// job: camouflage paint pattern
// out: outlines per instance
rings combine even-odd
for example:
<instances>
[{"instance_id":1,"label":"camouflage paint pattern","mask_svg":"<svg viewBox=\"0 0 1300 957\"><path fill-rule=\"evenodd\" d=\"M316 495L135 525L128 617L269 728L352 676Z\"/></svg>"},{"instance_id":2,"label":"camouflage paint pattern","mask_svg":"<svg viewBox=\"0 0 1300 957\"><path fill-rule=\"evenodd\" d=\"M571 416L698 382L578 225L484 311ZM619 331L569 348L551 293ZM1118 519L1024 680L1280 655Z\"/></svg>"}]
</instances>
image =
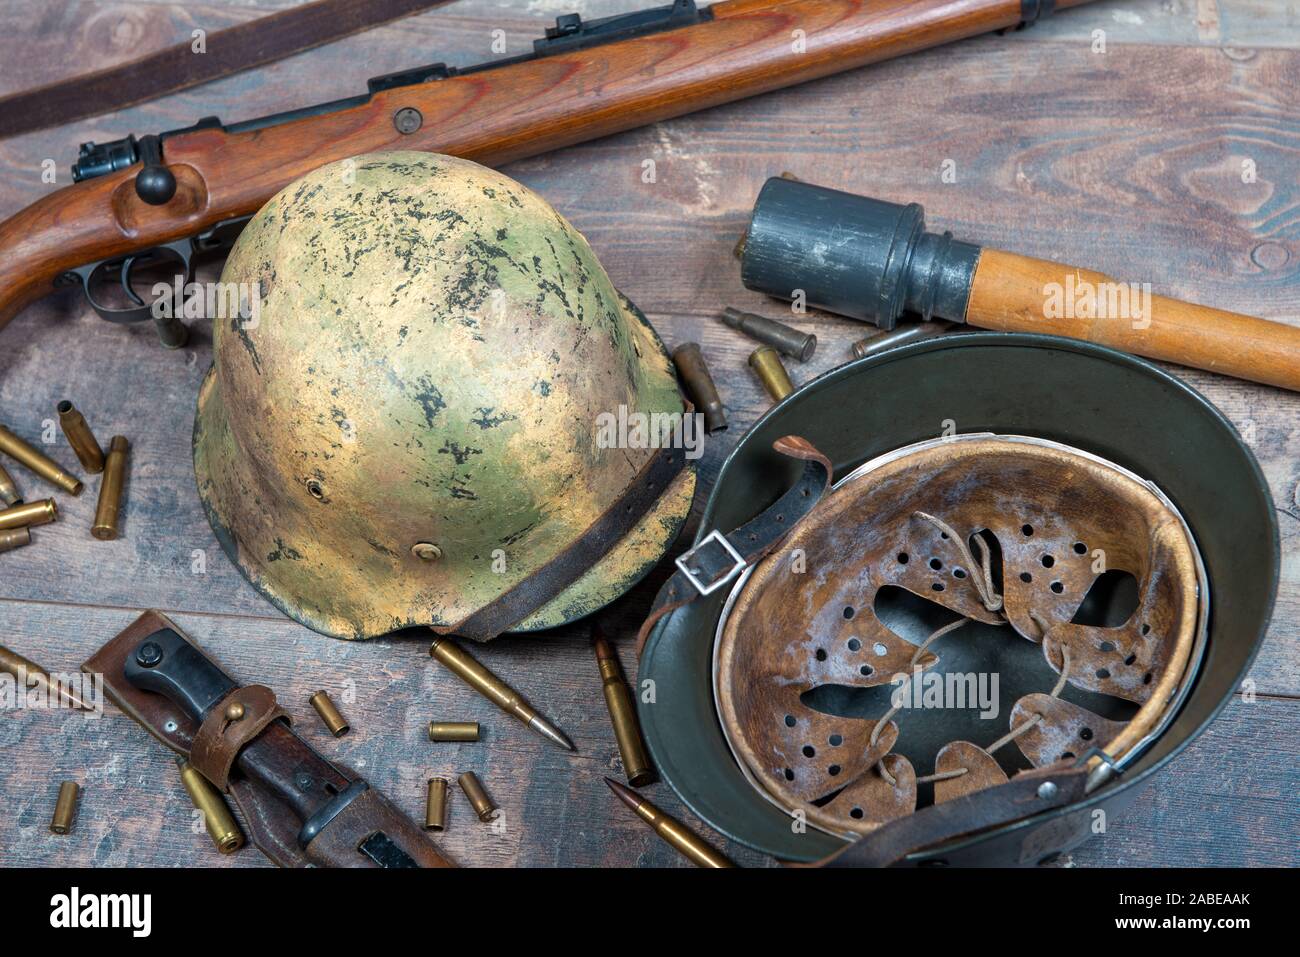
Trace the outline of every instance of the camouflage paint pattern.
<instances>
[{"instance_id":1,"label":"camouflage paint pattern","mask_svg":"<svg viewBox=\"0 0 1300 957\"><path fill-rule=\"evenodd\" d=\"M514 180L472 162L429 153L401 152L360 156L325 166L280 192L249 222L226 263L223 282L253 284L262 294L259 320L214 319L214 363L200 391L193 447L200 494L219 541L246 577L280 609L318 632L362 639L412 625L449 626L496 598L577 539L627 486L653 450L597 447L597 416L618 411L679 412L684 410L667 352L642 314L616 292L584 238L545 201ZM517 631L549 627L583 616L619 596L659 560L689 512L696 477L689 463L638 526L572 586L521 623ZM434 543L442 558L427 562L411 552L416 543Z\"/></svg>"}]
</instances>

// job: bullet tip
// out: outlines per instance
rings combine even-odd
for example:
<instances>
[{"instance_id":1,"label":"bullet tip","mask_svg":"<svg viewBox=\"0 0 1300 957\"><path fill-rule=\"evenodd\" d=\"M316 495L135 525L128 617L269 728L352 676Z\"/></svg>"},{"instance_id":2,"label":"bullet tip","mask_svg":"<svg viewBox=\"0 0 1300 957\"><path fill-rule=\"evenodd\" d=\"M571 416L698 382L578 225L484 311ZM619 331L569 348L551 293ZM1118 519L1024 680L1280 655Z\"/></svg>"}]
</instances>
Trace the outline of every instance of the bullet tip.
<instances>
[{"instance_id":1,"label":"bullet tip","mask_svg":"<svg viewBox=\"0 0 1300 957\"><path fill-rule=\"evenodd\" d=\"M638 808L639 802L634 793L624 785L608 777L604 777L604 781L613 793L626 805L634 810Z\"/></svg>"},{"instance_id":2,"label":"bullet tip","mask_svg":"<svg viewBox=\"0 0 1300 957\"><path fill-rule=\"evenodd\" d=\"M638 810L641 806L641 799L628 787L611 778L607 778L603 781L610 786L610 791L614 792L614 796L633 810Z\"/></svg>"},{"instance_id":3,"label":"bullet tip","mask_svg":"<svg viewBox=\"0 0 1300 957\"><path fill-rule=\"evenodd\" d=\"M576 748L564 732L540 716L536 716L528 722L532 728L551 741L567 750L576 752Z\"/></svg>"}]
</instances>

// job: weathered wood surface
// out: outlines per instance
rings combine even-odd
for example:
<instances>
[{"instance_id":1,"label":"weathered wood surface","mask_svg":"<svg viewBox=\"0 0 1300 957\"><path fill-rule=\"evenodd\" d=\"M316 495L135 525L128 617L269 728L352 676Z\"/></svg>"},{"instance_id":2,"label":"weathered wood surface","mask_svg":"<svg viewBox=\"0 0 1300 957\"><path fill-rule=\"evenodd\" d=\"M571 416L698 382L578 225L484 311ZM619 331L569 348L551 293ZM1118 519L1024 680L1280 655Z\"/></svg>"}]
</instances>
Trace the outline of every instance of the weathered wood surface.
<instances>
[{"instance_id":1,"label":"weathered wood surface","mask_svg":"<svg viewBox=\"0 0 1300 957\"><path fill-rule=\"evenodd\" d=\"M731 428L707 444L699 509L725 454L768 404L744 362L752 345L711 318L726 303L790 319L784 307L741 289L730 251L762 179L784 169L823 184L925 203L932 224L1030 255L1062 258L1212 305L1300 324L1300 59L1295 2L1137 2L1085 6L1018 35L985 38L515 164L508 171L545 195L587 235L615 282L647 311L667 342L700 340L728 403ZM443 845L462 864L676 865L681 860L610 799L599 775L618 771L594 662L581 625L544 638L502 638L479 653L573 736L581 753L567 756L519 728L432 663L417 635L357 646L322 638L285 619L244 584L215 543L194 495L188 444L196 390L211 357L205 327L182 354L160 350L150 329L106 325L70 293L31 307L0 334L0 421L37 440L58 399L73 398L102 438L121 431L135 443L122 540L103 544L88 537L96 481L79 500L57 495L64 520L36 531L32 547L0 556L0 642L55 669L70 669L147 606L168 611L237 675L274 686L323 753L353 764L414 815L426 775L476 769L507 814L505 833L492 833L457 802ZM1296 736L1300 690L1300 395L1175 369L1221 408L1258 454L1279 507L1284 563L1275 619L1253 672L1258 701L1236 701L1107 834L1070 856L1075 864L1297 863ZM66 714L17 712L0 716L1 863L265 864L256 850L221 859L189 827L189 808L163 750L113 710L97 723ZM41 160L55 158L63 178L79 141L176 128L212 112L230 121L357 92L369 76L439 59L461 65L492 57L492 29L504 29L509 53L520 52L550 18L573 8L593 16L635 8L635 2L467 1L258 71L96 121L0 142L0 216L42 195ZM46 3L37 17L15 3L0 9L0 90L8 91L127 58L286 3ZM815 360L789 366L797 382L836 366L867 326L812 314L793 320L821 340ZM331 740L305 702L321 686L340 699L355 680L351 736ZM70 838L52 838L46 829L59 779L84 781L81 824ZM480 745L429 745L420 730L433 717L481 719L488 733ZM619 604L612 617L627 671L634 670L627 642L651 597L653 581ZM661 784L647 792L670 812L682 807ZM47 494L26 471L12 469L29 496ZM1106 30L1106 53L1092 51L1093 30ZM946 159L956 163L956 183L940 181ZM760 864L760 857L731 845L738 862ZM655 183L642 182L644 160L654 160ZM76 464L59 435L54 455Z\"/></svg>"}]
</instances>

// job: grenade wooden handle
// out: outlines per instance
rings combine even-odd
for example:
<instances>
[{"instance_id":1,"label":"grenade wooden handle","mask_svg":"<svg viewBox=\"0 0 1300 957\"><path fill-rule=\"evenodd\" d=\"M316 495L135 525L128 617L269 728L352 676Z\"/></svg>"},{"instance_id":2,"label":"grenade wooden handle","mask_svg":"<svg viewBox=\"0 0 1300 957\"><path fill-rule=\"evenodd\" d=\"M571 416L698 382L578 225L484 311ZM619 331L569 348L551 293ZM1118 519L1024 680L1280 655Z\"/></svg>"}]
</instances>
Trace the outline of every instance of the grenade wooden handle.
<instances>
[{"instance_id":1,"label":"grenade wooden handle","mask_svg":"<svg viewBox=\"0 0 1300 957\"><path fill-rule=\"evenodd\" d=\"M1300 328L1148 293L1140 284L1120 283L1102 273L992 249L982 249L972 282L965 320L972 326L1001 331L1038 332L1085 340L1136 354L1300 392Z\"/></svg>"}]
</instances>

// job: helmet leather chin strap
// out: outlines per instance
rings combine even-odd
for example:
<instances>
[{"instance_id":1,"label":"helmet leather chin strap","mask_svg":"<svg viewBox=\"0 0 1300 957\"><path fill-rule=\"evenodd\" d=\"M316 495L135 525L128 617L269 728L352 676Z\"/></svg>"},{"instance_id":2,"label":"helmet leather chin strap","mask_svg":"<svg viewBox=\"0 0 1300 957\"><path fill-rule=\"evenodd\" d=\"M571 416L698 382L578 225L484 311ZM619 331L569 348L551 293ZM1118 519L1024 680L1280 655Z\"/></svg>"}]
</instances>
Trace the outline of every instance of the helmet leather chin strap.
<instances>
[{"instance_id":1,"label":"helmet leather chin strap","mask_svg":"<svg viewBox=\"0 0 1300 957\"><path fill-rule=\"evenodd\" d=\"M548 603L576 581L613 547L634 529L685 466L685 449L681 446L662 446L653 452L628 486L586 530L536 571L489 603L454 625L432 628L438 634L451 634L477 641L486 641L508 630Z\"/></svg>"},{"instance_id":2,"label":"helmet leather chin strap","mask_svg":"<svg viewBox=\"0 0 1300 957\"><path fill-rule=\"evenodd\" d=\"M751 566L773 549L814 509L831 484L833 468L829 459L802 437L790 435L776 440L772 446L777 452L805 463L797 482L772 505L749 522L724 535L718 530L712 531L676 560L678 570L665 582L652 604L650 613L638 632L635 650L639 657L651 631L660 619L678 609L725 586L745 567Z\"/></svg>"},{"instance_id":3,"label":"helmet leather chin strap","mask_svg":"<svg viewBox=\"0 0 1300 957\"><path fill-rule=\"evenodd\" d=\"M1071 765L1060 764L1020 772L1003 784L970 793L947 802L934 804L889 822L837 852L810 865L791 865L821 867L887 867L902 863L907 856L967 835L1075 803L1085 796L1089 771L1086 763Z\"/></svg>"}]
</instances>

